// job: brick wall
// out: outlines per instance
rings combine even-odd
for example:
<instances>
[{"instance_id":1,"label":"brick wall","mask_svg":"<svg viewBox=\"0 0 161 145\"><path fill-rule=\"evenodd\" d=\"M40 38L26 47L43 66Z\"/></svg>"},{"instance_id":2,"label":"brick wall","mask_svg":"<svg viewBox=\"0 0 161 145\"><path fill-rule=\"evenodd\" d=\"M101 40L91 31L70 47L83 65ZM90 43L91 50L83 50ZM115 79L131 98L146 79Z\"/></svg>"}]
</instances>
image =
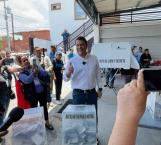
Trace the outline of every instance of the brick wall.
<instances>
[{"instance_id":1,"label":"brick wall","mask_svg":"<svg viewBox=\"0 0 161 145\"><path fill-rule=\"evenodd\" d=\"M23 32L19 32L15 34L20 35L21 35L23 39L21 40L15 40L15 49L12 48L14 48L13 41L12 39L11 42L11 47L12 51L17 52L24 52L29 51L29 37L42 39L49 40L50 40L50 34L49 30L42 30L40 31L35 31ZM6 46L7 48L7 43L5 39L6 38L1 38L3 39L2 42L2 49L0 50L5 50Z\"/></svg>"}]
</instances>

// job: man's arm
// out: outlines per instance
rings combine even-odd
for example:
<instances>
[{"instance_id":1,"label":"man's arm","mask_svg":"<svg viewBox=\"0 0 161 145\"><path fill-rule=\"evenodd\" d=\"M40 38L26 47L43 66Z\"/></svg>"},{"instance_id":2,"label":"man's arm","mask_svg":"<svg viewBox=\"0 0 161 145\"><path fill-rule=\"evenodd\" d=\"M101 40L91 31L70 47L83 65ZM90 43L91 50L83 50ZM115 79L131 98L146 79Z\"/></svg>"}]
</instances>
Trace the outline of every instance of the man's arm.
<instances>
[{"instance_id":1,"label":"man's arm","mask_svg":"<svg viewBox=\"0 0 161 145\"><path fill-rule=\"evenodd\" d=\"M146 102L148 93L145 91L143 75L142 71L139 71L137 80L134 80L130 83L126 84L124 88L119 91L117 98L117 104L118 102L116 117L115 123L113 129L108 145L135 145L135 142L137 133L137 129L139 122L139 121L143 114L145 110L146 106Z\"/></svg>"}]
</instances>

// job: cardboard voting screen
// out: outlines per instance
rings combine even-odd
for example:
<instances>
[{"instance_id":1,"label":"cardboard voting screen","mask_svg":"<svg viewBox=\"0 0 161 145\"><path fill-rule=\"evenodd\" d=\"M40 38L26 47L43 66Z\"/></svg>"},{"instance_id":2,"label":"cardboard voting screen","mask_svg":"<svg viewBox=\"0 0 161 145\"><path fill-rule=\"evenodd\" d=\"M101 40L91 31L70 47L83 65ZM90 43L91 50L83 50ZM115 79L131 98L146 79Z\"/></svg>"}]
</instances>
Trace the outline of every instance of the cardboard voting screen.
<instances>
[{"instance_id":1,"label":"cardboard voting screen","mask_svg":"<svg viewBox=\"0 0 161 145\"><path fill-rule=\"evenodd\" d=\"M120 68L129 69L131 64L131 47L130 43L126 42L121 42L117 43L102 43L94 44L93 48L92 49L92 54L96 55L99 61L100 67L103 68Z\"/></svg>"}]
</instances>

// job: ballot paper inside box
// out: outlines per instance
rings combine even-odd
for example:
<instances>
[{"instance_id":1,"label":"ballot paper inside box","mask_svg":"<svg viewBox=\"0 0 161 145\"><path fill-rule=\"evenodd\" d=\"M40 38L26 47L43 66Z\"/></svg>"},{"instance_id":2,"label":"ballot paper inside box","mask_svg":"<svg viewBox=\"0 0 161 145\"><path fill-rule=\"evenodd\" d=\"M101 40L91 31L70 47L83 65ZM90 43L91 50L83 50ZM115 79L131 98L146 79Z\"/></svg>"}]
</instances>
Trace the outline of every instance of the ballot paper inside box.
<instances>
[{"instance_id":1,"label":"ballot paper inside box","mask_svg":"<svg viewBox=\"0 0 161 145\"><path fill-rule=\"evenodd\" d=\"M25 112L24 115L21 120L17 122L12 125L12 129L9 140L11 141L5 144L6 145L44 145L46 142L46 132L44 122L43 108L41 107L36 107L38 108L27 109L23 112Z\"/></svg>"},{"instance_id":2,"label":"ballot paper inside box","mask_svg":"<svg viewBox=\"0 0 161 145\"><path fill-rule=\"evenodd\" d=\"M147 105L146 105L148 110L152 116L153 119L156 120L161 120L161 93L159 92L152 92L148 95L147 100Z\"/></svg>"},{"instance_id":3,"label":"ballot paper inside box","mask_svg":"<svg viewBox=\"0 0 161 145\"><path fill-rule=\"evenodd\" d=\"M96 145L96 113L95 106L93 105L68 105L62 114L62 135L63 133L62 145Z\"/></svg>"}]
</instances>

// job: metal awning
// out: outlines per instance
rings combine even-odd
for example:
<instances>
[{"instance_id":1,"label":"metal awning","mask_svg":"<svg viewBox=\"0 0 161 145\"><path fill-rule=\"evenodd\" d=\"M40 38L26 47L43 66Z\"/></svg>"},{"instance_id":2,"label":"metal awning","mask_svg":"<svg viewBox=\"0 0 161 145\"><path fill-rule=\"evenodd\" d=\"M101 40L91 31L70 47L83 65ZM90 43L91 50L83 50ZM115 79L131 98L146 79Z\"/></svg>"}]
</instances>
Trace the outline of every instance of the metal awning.
<instances>
[{"instance_id":1,"label":"metal awning","mask_svg":"<svg viewBox=\"0 0 161 145\"><path fill-rule=\"evenodd\" d=\"M159 0L93 0L93 2L94 2L99 13L106 13L119 11L131 9L140 8L146 7L159 4L161 1Z\"/></svg>"},{"instance_id":2,"label":"metal awning","mask_svg":"<svg viewBox=\"0 0 161 145\"><path fill-rule=\"evenodd\" d=\"M161 6L161 0L77 0L77 1L84 10L88 15L89 17L93 19L93 21L97 22L98 14L101 15L106 15L119 13L123 12L127 12L132 11L145 9L149 8L153 8Z\"/></svg>"}]
</instances>

